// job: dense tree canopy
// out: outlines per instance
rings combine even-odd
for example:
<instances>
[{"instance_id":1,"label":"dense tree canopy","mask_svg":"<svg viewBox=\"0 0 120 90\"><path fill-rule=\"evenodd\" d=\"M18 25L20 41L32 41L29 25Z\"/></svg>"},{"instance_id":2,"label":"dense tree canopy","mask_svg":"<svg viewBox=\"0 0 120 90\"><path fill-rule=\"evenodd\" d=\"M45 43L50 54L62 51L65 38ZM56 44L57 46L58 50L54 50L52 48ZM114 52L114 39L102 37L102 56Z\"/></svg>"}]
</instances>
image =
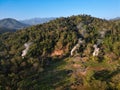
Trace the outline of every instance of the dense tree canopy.
<instances>
[{"instance_id":1,"label":"dense tree canopy","mask_svg":"<svg viewBox=\"0 0 120 90\"><path fill-rule=\"evenodd\" d=\"M116 21L110 21L97 18L89 16L90 15L80 15L76 16L73 16L65 18L66 17L57 18L56 20L50 21L50 22L38 25L29 27L21 30L19 30L14 33L4 33L0 35L0 89L29 89L31 90L36 89L47 90L60 88L61 89L70 89L70 87L85 89L85 88L90 89L100 89L97 87L102 87L102 90L108 89L109 90L120 89L120 82L115 80L119 80L120 74L119 70L120 62L120 22ZM75 73L71 73L73 74L68 76L68 75L71 70L74 71L73 68L65 68L69 66L70 66L72 60L76 58L76 56L72 57L70 56L70 52L74 46L78 41L79 38L83 38L81 39L84 40L84 45L82 45L79 49L77 53L84 62L85 63L85 67L90 67L92 68L88 70L86 77L80 76L76 78L79 80L72 80L75 79L72 75ZM99 44L100 52L98 57L93 57L92 55L93 49L93 45L97 43L99 38L100 39L103 41ZM24 57L21 56L23 50L25 49L24 44L28 42L32 42L32 43L28 51L26 56ZM100 34L101 30L106 32L105 36L101 39ZM104 69L97 70L98 67L102 68ZM80 85L75 84L79 81ZM113 65L109 68L110 66L108 65ZM81 63L78 65L82 65ZM56 67L60 67L60 69L58 68ZM86 58L85 60L83 59Z\"/></svg>"}]
</instances>

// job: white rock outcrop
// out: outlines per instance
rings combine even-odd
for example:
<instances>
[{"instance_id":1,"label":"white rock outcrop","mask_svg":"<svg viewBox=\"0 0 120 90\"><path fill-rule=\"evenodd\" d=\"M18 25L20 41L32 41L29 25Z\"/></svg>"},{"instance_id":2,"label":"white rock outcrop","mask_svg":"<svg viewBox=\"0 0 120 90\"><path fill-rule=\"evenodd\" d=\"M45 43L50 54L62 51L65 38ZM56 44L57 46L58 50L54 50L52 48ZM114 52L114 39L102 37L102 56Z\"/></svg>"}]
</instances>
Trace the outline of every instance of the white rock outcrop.
<instances>
[{"instance_id":1,"label":"white rock outcrop","mask_svg":"<svg viewBox=\"0 0 120 90\"><path fill-rule=\"evenodd\" d=\"M80 46L83 42L81 38L79 38L78 43L75 45L71 51L71 56L73 56L76 51L77 50L81 47Z\"/></svg>"},{"instance_id":2,"label":"white rock outcrop","mask_svg":"<svg viewBox=\"0 0 120 90\"><path fill-rule=\"evenodd\" d=\"M93 46L94 48L93 56L98 56L99 52L99 49L96 44Z\"/></svg>"},{"instance_id":3,"label":"white rock outcrop","mask_svg":"<svg viewBox=\"0 0 120 90\"><path fill-rule=\"evenodd\" d=\"M22 52L22 56L21 54L22 57L26 56L27 53L31 44L33 43L31 42L26 43L24 45L25 48Z\"/></svg>"}]
</instances>

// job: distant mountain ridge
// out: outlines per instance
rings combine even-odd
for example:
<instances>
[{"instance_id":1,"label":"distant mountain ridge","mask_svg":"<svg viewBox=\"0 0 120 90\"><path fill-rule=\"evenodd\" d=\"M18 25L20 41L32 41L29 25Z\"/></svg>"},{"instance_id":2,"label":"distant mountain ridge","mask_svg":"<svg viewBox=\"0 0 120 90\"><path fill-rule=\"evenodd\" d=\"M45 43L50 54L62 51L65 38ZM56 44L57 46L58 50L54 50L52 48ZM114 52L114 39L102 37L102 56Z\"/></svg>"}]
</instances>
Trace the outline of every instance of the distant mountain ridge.
<instances>
[{"instance_id":1,"label":"distant mountain ridge","mask_svg":"<svg viewBox=\"0 0 120 90\"><path fill-rule=\"evenodd\" d=\"M7 18L0 20L0 35L1 33L10 32L14 32L19 29L22 29L26 27L30 26L30 25L22 23L14 19L10 18Z\"/></svg>"},{"instance_id":2,"label":"distant mountain ridge","mask_svg":"<svg viewBox=\"0 0 120 90\"><path fill-rule=\"evenodd\" d=\"M118 17L114 18L110 19L110 20L115 21L120 20L120 17Z\"/></svg>"},{"instance_id":3,"label":"distant mountain ridge","mask_svg":"<svg viewBox=\"0 0 120 90\"><path fill-rule=\"evenodd\" d=\"M36 18L25 20L18 21L18 20L11 18L7 18L0 20L0 33L10 32L14 32L19 29L24 29L22 28L28 27L33 25L42 24L50 21L56 19L55 17L52 17L48 18Z\"/></svg>"},{"instance_id":4,"label":"distant mountain ridge","mask_svg":"<svg viewBox=\"0 0 120 90\"><path fill-rule=\"evenodd\" d=\"M35 18L23 20L21 20L19 21L26 24L33 25L42 24L50 21L56 19L55 17L51 17L49 18Z\"/></svg>"},{"instance_id":5,"label":"distant mountain ridge","mask_svg":"<svg viewBox=\"0 0 120 90\"><path fill-rule=\"evenodd\" d=\"M10 18L7 18L0 20L0 27L3 28L16 29L21 29L25 27L29 26L29 25L22 23L14 19Z\"/></svg>"}]
</instances>

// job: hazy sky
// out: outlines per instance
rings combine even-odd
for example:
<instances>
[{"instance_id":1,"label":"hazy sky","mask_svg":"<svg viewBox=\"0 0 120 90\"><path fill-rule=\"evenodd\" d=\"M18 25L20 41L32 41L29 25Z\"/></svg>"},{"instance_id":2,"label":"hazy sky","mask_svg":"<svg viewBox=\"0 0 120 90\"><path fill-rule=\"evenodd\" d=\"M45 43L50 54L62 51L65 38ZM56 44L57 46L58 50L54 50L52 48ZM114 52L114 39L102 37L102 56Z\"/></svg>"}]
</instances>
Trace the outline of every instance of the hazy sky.
<instances>
[{"instance_id":1,"label":"hazy sky","mask_svg":"<svg viewBox=\"0 0 120 90\"><path fill-rule=\"evenodd\" d=\"M0 0L0 19L5 18L14 18L19 20L32 18L37 17L53 17L68 16L82 14L88 14L97 17L109 19L110 18L120 17L120 0Z\"/></svg>"}]
</instances>

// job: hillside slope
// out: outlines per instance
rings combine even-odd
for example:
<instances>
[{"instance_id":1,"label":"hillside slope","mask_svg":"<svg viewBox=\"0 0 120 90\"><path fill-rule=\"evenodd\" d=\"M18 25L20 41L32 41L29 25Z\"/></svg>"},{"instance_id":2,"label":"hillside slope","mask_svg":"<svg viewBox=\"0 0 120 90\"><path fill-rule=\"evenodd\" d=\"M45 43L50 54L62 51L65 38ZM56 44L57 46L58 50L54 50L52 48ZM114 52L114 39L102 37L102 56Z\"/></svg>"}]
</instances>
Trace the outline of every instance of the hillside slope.
<instances>
[{"instance_id":1,"label":"hillside slope","mask_svg":"<svg viewBox=\"0 0 120 90\"><path fill-rule=\"evenodd\" d=\"M107 90L115 90L113 89L120 90L120 83L119 79L120 75L120 47L120 24L115 22L111 21L104 20L86 15L80 15L76 16L67 17L67 18L63 17L43 24L30 27L18 31L12 34L11 33L7 33L0 35L0 89L28 89L32 90L35 89L49 90L54 89L59 90L66 90L66 89L70 90L74 89L81 90L94 90L98 89Z\"/></svg>"}]
</instances>

